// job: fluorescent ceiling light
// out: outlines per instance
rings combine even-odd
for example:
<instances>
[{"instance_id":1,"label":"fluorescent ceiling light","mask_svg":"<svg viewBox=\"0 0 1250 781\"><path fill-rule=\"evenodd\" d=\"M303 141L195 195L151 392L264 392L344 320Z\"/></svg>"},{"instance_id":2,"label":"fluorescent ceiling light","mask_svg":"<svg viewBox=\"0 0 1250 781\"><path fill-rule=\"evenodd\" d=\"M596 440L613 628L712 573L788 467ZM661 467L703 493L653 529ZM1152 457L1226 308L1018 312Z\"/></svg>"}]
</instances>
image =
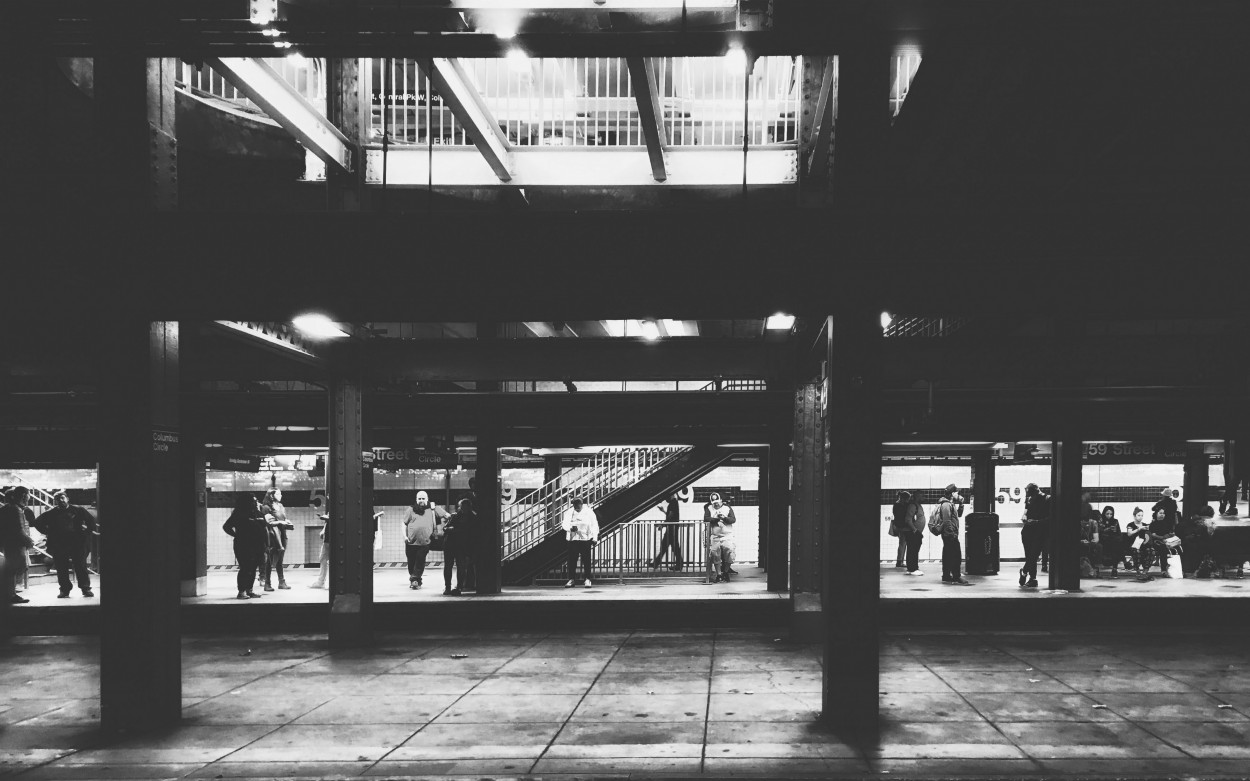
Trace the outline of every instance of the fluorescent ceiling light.
<instances>
[{"instance_id":1,"label":"fluorescent ceiling light","mask_svg":"<svg viewBox=\"0 0 1250 781\"><path fill-rule=\"evenodd\" d=\"M660 336L660 332L658 324L653 320L644 320L641 324L641 332L644 339L651 340L657 340Z\"/></svg>"},{"instance_id":2,"label":"fluorescent ceiling light","mask_svg":"<svg viewBox=\"0 0 1250 781\"><path fill-rule=\"evenodd\" d=\"M777 313L767 318L765 327L769 330L777 330L788 331L793 327L795 320L795 316L781 313Z\"/></svg>"},{"instance_id":3,"label":"fluorescent ceiling light","mask_svg":"<svg viewBox=\"0 0 1250 781\"><path fill-rule=\"evenodd\" d=\"M737 0L450 0L450 7L459 10L582 10L605 11L640 10L680 10L684 5L688 10L699 9L712 9L736 7Z\"/></svg>"},{"instance_id":4,"label":"fluorescent ceiling light","mask_svg":"<svg viewBox=\"0 0 1250 781\"><path fill-rule=\"evenodd\" d=\"M1002 442L998 442L993 445L993 449L1007 449L1011 447L1010 443Z\"/></svg>"},{"instance_id":5,"label":"fluorescent ceiling light","mask_svg":"<svg viewBox=\"0 0 1250 781\"><path fill-rule=\"evenodd\" d=\"M907 447L912 446L987 446L994 443L986 441L929 442L917 441L915 442L884 442L883 446Z\"/></svg>"},{"instance_id":6,"label":"fluorescent ceiling light","mask_svg":"<svg viewBox=\"0 0 1250 781\"><path fill-rule=\"evenodd\" d=\"M883 330L887 329L893 321L893 316L888 313L883 311L881 314L880 319L881 326Z\"/></svg>"},{"instance_id":7,"label":"fluorescent ceiling light","mask_svg":"<svg viewBox=\"0 0 1250 781\"><path fill-rule=\"evenodd\" d=\"M346 337L350 335L336 323L330 320L325 314L307 314L295 317L292 321L293 326L307 337L311 339L333 339Z\"/></svg>"}]
</instances>

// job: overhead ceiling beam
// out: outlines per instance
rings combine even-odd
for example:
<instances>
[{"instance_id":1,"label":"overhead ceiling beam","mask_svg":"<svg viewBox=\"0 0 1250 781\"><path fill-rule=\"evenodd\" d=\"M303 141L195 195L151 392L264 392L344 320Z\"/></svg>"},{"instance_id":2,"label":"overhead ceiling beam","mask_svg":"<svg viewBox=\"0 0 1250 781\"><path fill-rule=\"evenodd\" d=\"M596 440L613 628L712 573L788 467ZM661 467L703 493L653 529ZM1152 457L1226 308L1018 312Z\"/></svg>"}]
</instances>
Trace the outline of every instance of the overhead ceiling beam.
<instances>
[{"instance_id":1,"label":"overhead ceiling beam","mask_svg":"<svg viewBox=\"0 0 1250 781\"><path fill-rule=\"evenodd\" d=\"M222 57L210 59L207 63L254 103L261 107L270 117L299 140L301 144L329 166L345 172L353 169L353 148L346 136L265 62L255 58Z\"/></svg>"},{"instance_id":2,"label":"overhead ceiling beam","mask_svg":"<svg viewBox=\"0 0 1250 781\"><path fill-rule=\"evenodd\" d=\"M458 60L446 58L431 58L427 61L418 59L417 64L423 74L428 78L499 180L508 183L513 177L510 146L495 120Z\"/></svg>"},{"instance_id":3,"label":"overhead ceiling beam","mask_svg":"<svg viewBox=\"0 0 1250 781\"><path fill-rule=\"evenodd\" d=\"M793 352L789 344L745 340L539 339L408 341L378 339L360 344L362 364L374 379L441 380L704 380L719 376L729 379L778 378L791 366Z\"/></svg>"},{"instance_id":4,"label":"overhead ceiling beam","mask_svg":"<svg viewBox=\"0 0 1250 781\"><path fill-rule=\"evenodd\" d=\"M626 60L639 113L639 119L646 143L653 178L658 182L664 182L668 178L665 155L665 151L668 143L654 70L651 58L629 57Z\"/></svg>"}]
</instances>

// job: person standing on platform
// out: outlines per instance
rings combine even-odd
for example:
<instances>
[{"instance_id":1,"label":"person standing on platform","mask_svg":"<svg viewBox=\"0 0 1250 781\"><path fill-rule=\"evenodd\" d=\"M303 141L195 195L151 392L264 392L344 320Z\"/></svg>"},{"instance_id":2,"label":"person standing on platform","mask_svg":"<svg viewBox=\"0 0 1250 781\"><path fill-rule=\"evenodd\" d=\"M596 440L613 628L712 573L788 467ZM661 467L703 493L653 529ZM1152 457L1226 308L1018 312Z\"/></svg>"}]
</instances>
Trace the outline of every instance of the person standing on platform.
<instances>
[{"instance_id":1,"label":"person standing on platform","mask_svg":"<svg viewBox=\"0 0 1250 781\"><path fill-rule=\"evenodd\" d=\"M1051 504L1050 497L1042 492L1036 483L1029 483L1026 487L1025 510L1022 519L1021 537L1024 550L1025 562L1019 573L1019 586L1024 587L1036 588L1038 584L1037 577L1037 565L1039 557L1043 552L1048 539L1050 522Z\"/></svg>"},{"instance_id":2,"label":"person standing on platform","mask_svg":"<svg viewBox=\"0 0 1250 781\"><path fill-rule=\"evenodd\" d=\"M923 535L926 525L926 517L923 505L921 504L919 490L911 494L904 511L903 520L899 527L906 543L906 575L915 576L925 575L918 567L919 556L923 541Z\"/></svg>"},{"instance_id":3,"label":"person standing on platform","mask_svg":"<svg viewBox=\"0 0 1250 781\"><path fill-rule=\"evenodd\" d=\"M465 498L458 502L457 511L448 518L444 525L444 576L445 586L444 595L460 596L466 587L466 578L470 553L473 549L476 537L477 520L471 499ZM456 587L452 588L452 574L454 566L457 577Z\"/></svg>"},{"instance_id":4,"label":"person standing on platform","mask_svg":"<svg viewBox=\"0 0 1250 781\"><path fill-rule=\"evenodd\" d=\"M25 521L25 508L28 501L29 491L25 486L17 486L9 491L5 502L0 507L0 553L3 557L4 564L0 571L0 602L7 604L26 604L29 600L17 594L16 589L17 580L26 572L26 551L34 544L28 532L24 531Z\"/></svg>"},{"instance_id":5,"label":"person standing on platform","mask_svg":"<svg viewBox=\"0 0 1250 781\"><path fill-rule=\"evenodd\" d=\"M93 533L97 531L96 519L85 508L70 504L66 492L60 491L54 495L54 507L43 513L36 520L33 526L47 538L48 551L52 556L57 573L59 588L58 598L69 598L72 588L71 569L76 577L77 584L85 598L94 596L88 568L86 562L87 545Z\"/></svg>"},{"instance_id":6,"label":"person standing on platform","mask_svg":"<svg viewBox=\"0 0 1250 781\"><path fill-rule=\"evenodd\" d=\"M272 577L275 571L278 577L278 589L289 590L290 586L286 583L284 575L284 559L288 541L287 530L293 530L294 526L288 522L285 508L282 502L283 495L280 489L275 488L266 492L261 504L267 526L267 549L261 573L265 592L273 592Z\"/></svg>"},{"instance_id":7,"label":"person standing on platform","mask_svg":"<svg viewBox=\"0 0 1250 781\"><path fill-rule=\"evenodd\" d=\"M577 564L580 557L583 568L583 586L587 588L591 587L592 559L592 548L599 536L599 527L594 510L579 496L572 499L572 506L562 521L562 528L565 533L568 546L567 563L569 579L565 587L573 587L577 578Z\"/></svg>"},{"instance_id":8,"label":"person standing on platform","mask_svg":"<svg viewBox=\"0 0 1250 781\"><path fill-rule=\"evenodd\" d=\"M942 559L943 569L943 583L962 585L971 585L971 583L962 577L962 549L959 540L959 520L963 513L964 507L963 500L954 484L950 484L945 488L936 510L943 543Z\"/></svg>"},{"instance_id":9,"label":"person standing on platform","mask_svg":"<svg viewBox=\"0 0 1250 781\"><path fill-rule=\"evenodd\" d=\"M405 538L405 549L411 589L420 589L423 584L423 576L430 547L431 537L435 530L436 523L449 517L445 511L430 503L427 491L417 491L414 503L408 510L403 521Z\"/></svg>"},{"instance_id":10,"label":"person standing on platform","mask_svg":"<svg viewBox=\"0 0 1250 781\"><path fill-rule=\"evenodd\" d=\"M236 598L241 600L261 597L253 591L258 569L264 556L267 543L268 527L259 504L251 494L244 492L237 497L234 509L223 525L223 531L233 538L233 548L239 567L237 579L238 594Z\"/></svg>"},{"instance_id":11,"label":"person standing on platform","mask_svg":"<svg viewBox=\"0 0 1250 781\"><path fill-rule=\"evenodd\" d=\"M317 516L324 523L319 535L321 541L319 559L319 571L317 579L309 586L312 588L325 588L328 576L329 568L329 544L326 538L330 517L326 512Z\"/></svg>"},{"instance_id":12,"label":"person standing on platform","mask_svg":"<svg viewBox=\"0 0 1250 781\"><path fill-rule=\"evenodd\" d=\"M707 527L708 539L708 560L714 574L713 582L730 582L730 577L733 573L732 566L736 550L733 529L736 522L736 517L732 507L723 502L719 494L712 493L705 508L704 520Z\"/></svg>"},{"instance_id":13,"label":"person standing on platform","mask_svg":"<svg viewBox=\"0 0 1250 781\"><path fill-rule=\"evenodd\" d=\"M662 535L658 552L649 565L653 568L659 568L665 556L671 548L673 555L672 571L680 571L683 567L683 558L679 538L680 506L677 492L673 492L668 497L662 508L665 514L665 522L661 525Z\"/></svg>"},{"instance_id":14,"label":"person standing on platform","mask_svg":"<svg viewBox=\"0 0 1250 781\"><path fill-rule=\"evenodd\" d=\"M907 547L905 528L903 517L910 503L911 495L909 491L900 491L892 508L892 513L888 530L889 535L898 539L895 568L901 568L905 567L905 558Z\"/></svg>"}]
</instances>

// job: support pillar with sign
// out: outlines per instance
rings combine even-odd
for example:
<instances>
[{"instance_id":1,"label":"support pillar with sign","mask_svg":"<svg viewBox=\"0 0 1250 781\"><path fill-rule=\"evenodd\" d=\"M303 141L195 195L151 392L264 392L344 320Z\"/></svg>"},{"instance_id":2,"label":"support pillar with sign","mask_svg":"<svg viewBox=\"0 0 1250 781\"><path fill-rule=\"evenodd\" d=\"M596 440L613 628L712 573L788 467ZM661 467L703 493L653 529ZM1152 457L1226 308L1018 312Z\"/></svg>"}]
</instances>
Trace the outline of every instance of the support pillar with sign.
<instances>
[{"instance_id":1,"label":"support pillar with sign","mask_svg":"<svg viewBox=\"0 0 1250 781\"><path fill-rule=\"evenodd\" d=\"M825 446L828 450L825 475L827 497L823 565L826 572L823 604L826 627L822 709L825 722L838 727L872 731L876 727L879 705L878 613L880 572L878 563L881 471L878 425L878 365L882 335L878 313L858 308L829 323Z\"/></svg>"},{"instance_id":2,"label":"support pillar with sign","mask_svg":"<svg viewBox=\"0 0 1250 781\"><path fill-rule=\"evenodd\" d=\"M336 361L332 369L330 397L330 442L327 474L330 556L330 607L329 640L332 647L364 646L372 641L373 566L373 532L371 508L367 502L362 414L363 398L360 370L354 355L347 355Z\"/></svg>"},{"instance_id":3,"label":"support pillar with sign","mask_svg":"<svg viewBox=\"0 0 1250 781\"><path fill-rule=\"evenodd\" d=\"M180 573L179 540L181 524L170 509L185 510L190 503L184 498L186 456L181 452L179 422L179 327L177 322L122 321L111 324L101 339L99 373L101 416L98 505L101 528L101 559L109 564L100 587L100 709L102 730L114 736L149 731L178 723L181 717Z\"/></svg>"},{"instance_id":4,"label":"support pillar with sign","mask_svg":"<svg viewBox=\"0 0 1250 781\"><path fill-rule=\"evenodd\" d=\"M975 452L972 457L972 495L973 511L979 513L988 513L995 512L994 499L996 492L995 485L995 471L991 452Z\"/></svg>"},{"instance_id":5,"label":"support pillar with sign","mask_svg":"<svg viewBox=\"0 0 1250 781\"><path fill-rule=\"evenodd\" d=\"M1050 541L1050 561L1048 589L1055 590L1080 591L1080 559L1081 523L1087 508L1082 500L1082 470L1084 443L1078 438L1068 436L1053 442L1052 471L1052 511Z\"/></svg>"},{"instance_id":6,"label":"support pillar with sign","mask_svg":"<svg viewBox=\"0 0 1250 781\"><path fill-rule=\"evenodd\" d=\"M476 571L476 594L500 594L502 582L502 545L500 497L499 437L494 431L483 431L477 435L477 464L475 474L475 485L478 504L475 508L478 522L477 548L472 562Z\"/></svg>"}]
</instances>

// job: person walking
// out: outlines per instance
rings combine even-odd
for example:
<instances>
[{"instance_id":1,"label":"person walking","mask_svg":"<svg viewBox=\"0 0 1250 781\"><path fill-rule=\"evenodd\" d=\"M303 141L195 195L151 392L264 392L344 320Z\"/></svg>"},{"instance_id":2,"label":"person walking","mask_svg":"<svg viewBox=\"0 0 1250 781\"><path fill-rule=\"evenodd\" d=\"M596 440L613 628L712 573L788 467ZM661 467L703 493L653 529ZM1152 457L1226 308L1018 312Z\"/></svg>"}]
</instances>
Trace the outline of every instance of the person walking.
<instances>
[{"instance_id":1,"label":"person walking","mask_svg":"<svg viewBox=\"0 0 1250 781\"><path fill-rule=\"evenodd\" d=\"M567 589L573 587L577 578L577 565L580 557L583 569L583 586L587 588L591 587L592 559L592 548L599 535L599 527L595 511L578 495L572 501L572 506L561 523L568 544L567 565L569 579L565 585Z\"/></svg>"},{"instance_id":2,"label":"person walking","mask_svg":"<svg viewBox=\"0 0 1250 781\"><path fill-rule=\"evenodd\" d=\"M237 578L238 593L236 598L241 600L261 597L254 590L255 579L267 545L267 524L259 504L252 495L244 492L237 497L233 511L223 525L223 531L233 538L233 548L239 567Z\"/></svg>"},{"instance_id":3,"label":"person walking","mask_svg":"<svg viewBox=\"0 0 1250 781\"><path fill-rule=\"evenodd\" d=\"M673 491L668 497L662 508L665 514L665 521L660 527L662 534L658 551L650 563L651 568L659 568L665 556L671 548L673 558L672 571L679 571L683 569L683 557L679 537L680 507L678 493Z\"/></svg>"},{"instance_id":4,"label":"person walking","mask_svg":"<svg viewBox=\"0 0 1250 781\"><path fill-rule=\"evenodd\" d=\"M732 566L736 549L733 528L736 523L736 516L732 507L722 501L719 493L712 493L705 508L704 518L708 535L708 561L713 573L713 582L730 582L730 577L733 573Z\"/></svg>"},{"instance_id":5,"label":"person walking","mask_svg":"<svg viewBox=\"0 0 1250 781\"><path fill-rule=\"evenodd\" d=\"M430 503L427 491L417 491L414 503L408 510L403 521L405 540L405 551L408 566L410 589L420 589L423 585L423 576L432 538L438 521L449 517L448 513Z\"/></svg>"},{"instance_id":6,"label":"person walking","mask_svg":"<svg viewBox=\"0 0 1250 781\"><path fill-rule=\"evenodd\" d=\"M469 560L476 536L477 519L473 507L473 502L468 498L462 498L457 504L457 511L444 522L444 578L445 586L444 595L460 596L466 588L466 578ZM452 588L452 573L454 567L457 576L456 587Z\"/></svg>"},{"instance_id":7,"label":"person walking","mask_svg":"<svg viewBox=\"0 0 1250 781\"><path fill-rule=\"evenodd\" d=\"M1051 507L1050 497L1042 492L1036 483L1029 483L1026 487L1025 510L1022 519L1021 537L1025 556L1024 564L1019 573L1019 586L1034 588L1038 587L1037 576L1037 566L1039 557L1043 552L1048 535Z\"/></svg>"},{"instance_id":8,"label":"person walking","mask_svg":"<svg viewBox=\"0 0 1250 781\"><path fill-rule=\"evenodd\" d=\"M26 604L30 600L17 594L16 587L17 581L26 571L26 550L33 546L33 542L25 528L25 508L28 501L29 491L25 486L17 486L8 492L7 499L0 507L0 555L4 560L4 565L0 570L0 602L7 604Z\"/></svg>"},{"instance_id":9,"label":"person walking","mask_svg":"<svg viewBox=\"0 0 1250 781\"><path fill-rule=\"evenodd\" d=\"M959 519L962 515L964 506L963 500L954 484L950 484L945 488L936 510L938 523L940 527L943 544L942 558L943 572L942 581L949 584L972 585L961 575L962 549L959 540Z\"/></svg>"},{"instance_id":10,"label":"person walking","mask_svg":"<svg viewBox=\"0 0 1250 781\"><path fill-rule=\"evenodd\" d=\"M911 493L907 491L900 491L892 508L892 513L888 530L889 535L898 539L895 568L903 568L905 564L905 558L907 546L903 518L911 499Z\"/></svg>"},{"instance_id":11,"label":"person walking","mask_svg":"<svg viewBox=\"0 0 1250 781\"><path fill-rule=\"evenodd\" d=\"M276 571L278 579L278 589L289 590L290 586L286 583L284 575L284 559L288 541L287 532L295 527L288 522L285 508L282 502L283 495L280 489L273 488L267 491L261 503L261 508L267 527L267 549L262 565L261 578L265 592L273 592L272 577Z\"/></svg>"},{"instance_id":12,"label":"person walking","mask_svg":"<svg viewBox=\"0 0 1250 781\"><path fill-rule=\"evenodd\" d=\"M98 530L94 516L83 507L70 504L66 492L60 491L54 495L54 507L43 513L35 520L34 527L47 538L48 550L52 557L57 573L59 588L58 598L69 598L72 589L71 570L75 576L79 587L84 597L93 597L92 585L86 562L87 546L92 534Z\"/></svg>"},{"instance_id":13,"label":"person walking","mask_svg":"<svg viewBox=\"0 0 1250 781\"><path fill-rule=\"evenodd\" d=\"M923 576L924 572L920 570L918 565L920 550L922 546L924 537L923 533L926 526L926 516L918 491L911 493L905 508L902 522L899 527L906 544L906 575L913 576Z\"/></svg>"}]
</instances>

